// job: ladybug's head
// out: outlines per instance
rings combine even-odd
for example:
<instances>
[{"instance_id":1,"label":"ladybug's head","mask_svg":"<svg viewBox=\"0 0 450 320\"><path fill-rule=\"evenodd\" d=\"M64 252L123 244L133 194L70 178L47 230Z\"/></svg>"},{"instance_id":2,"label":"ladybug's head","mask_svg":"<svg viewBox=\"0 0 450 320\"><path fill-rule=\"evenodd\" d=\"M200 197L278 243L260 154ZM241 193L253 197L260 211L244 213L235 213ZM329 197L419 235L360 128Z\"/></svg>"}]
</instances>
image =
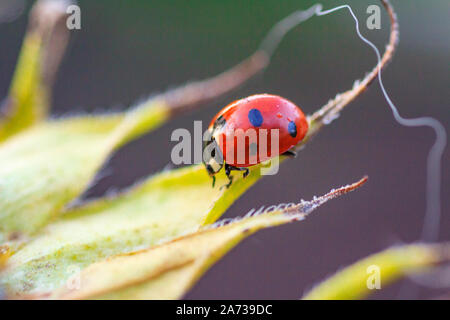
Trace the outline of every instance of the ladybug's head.
<instances>
[{"instance_id":1,"label":"ladybug's head","mask_svg":"<svg viewBox=\"0 0 450 320\"><path fill-rule=\"evenodd\" d=\"M213 176L222 169L223 165L223 156L218 144L213 136L208 137L210 138L205 139L203 147L203 155L202 159L207 171L208 171L209 175Z\"/></svg>"}]
</instances>

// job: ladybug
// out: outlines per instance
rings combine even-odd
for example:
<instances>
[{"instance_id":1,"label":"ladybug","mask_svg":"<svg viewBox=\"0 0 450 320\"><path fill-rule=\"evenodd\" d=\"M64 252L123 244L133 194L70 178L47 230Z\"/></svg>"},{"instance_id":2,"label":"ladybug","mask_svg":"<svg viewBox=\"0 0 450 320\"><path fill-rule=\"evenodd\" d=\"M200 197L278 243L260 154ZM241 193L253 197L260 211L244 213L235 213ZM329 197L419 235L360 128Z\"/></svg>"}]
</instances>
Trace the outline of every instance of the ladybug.
<instances>
[{"instance_id":1,"label":"ladybug","mask_svg":"<svg viewBox=\"0 0 450 320\"><path fill-rule=\"evenodd\" d=\"M209 175L213 178L213 188L215 183L215 175L225 166L225 172L229 180L227 188L232 184L231 170L242 171L244 179L249 173L249 167L279 155L295 156L295 152L290 149L299 143L306 135L308 128L308 122L300 108L290 101L280 96L268 94L257 94L233 102L221 110L212 120L205 135L203 147L203 162ZM277 137L278 144L273 143Z\"/></svg>"}]
</instances>

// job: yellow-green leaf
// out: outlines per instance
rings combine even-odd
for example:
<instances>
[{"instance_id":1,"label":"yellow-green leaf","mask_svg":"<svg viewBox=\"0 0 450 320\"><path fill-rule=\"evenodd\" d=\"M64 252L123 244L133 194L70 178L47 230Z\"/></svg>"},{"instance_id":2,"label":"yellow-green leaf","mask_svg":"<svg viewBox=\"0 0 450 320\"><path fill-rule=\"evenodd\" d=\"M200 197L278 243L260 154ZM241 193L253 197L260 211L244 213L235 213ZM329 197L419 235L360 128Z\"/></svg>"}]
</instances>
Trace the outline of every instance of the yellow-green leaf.
<instances>
[{"instance_id":1,"label":"yellow-green leaf","mask_svg":"<svg viewBox=\"0 0 450 320\"><path fill-rule=\"evenodd\" d=\"M162 102L154 101L127 113L105 116L86 116L45 122L21 133L16 135L0 146L0 241L8 239L10 234L20 232L30 234L42 226L59 212L69 202L82 193L90 183L97 171L116 148L131 139L162 124L168 118L168 110Z\"/></svg>"},{"instance_id":2,"label":"yellow-green leaf","mask_svg":"<svg viewBox=\"0 0 450 320\"><path fill-rule=\"evenodd\" d=\"M374 291L368 288L374 285L373 281L379 281L373 277L378 277L382 287L407 274L412 273L422 272L436 263L442 260L439 247L435 245L414 244L390 248L361 260L350 266L345 268L318 285L305 295L304 299L315 300L359 299L363 298Z\"/></svg>"},{"instance_id":3,"label":"yellow-green leaf","mask_svg":"<svg viewBox=\"0 0 450 320\"><path fill-rule=\"evenodd\" d=\"M33 34L25 39L22 50L17 69L9 95L2 106L4 110L4 116L0 121L0 141L4 140L40 120L44 117L48 108L48 93L42 85L40 77L40 59L41 39Z\"/></svg>"},{"instance_id":4,"label":"yellow-green leaf","mask_svg":"<svg viewBox=\"0 0 450 320\"><path fill-rule=\"evenodd\" d=\"M353 190L363 184L366 180L364 179L357 183L334 190L324 196L316 198L310 202L303 201L297 205L286 209L268 212L256 216L239 219L225 225L210 226L196 232L158 246L143 250L121 255L93 264L82 271L77 281L70 277L70 282L65 284L51 294L50 298L68 299L104 298L111 299L175 299L181 297L209 267L243 239L260 229L303 219L308 214L325 202L345 193ZM40 299L44 295L35 295Z\"/></svg>"},{"instance_id":5,"label":"yellow-green leaf","mask_svg":"<svg viewBox=\"0 0 450 320\"><path fill-rule=\"evenodd\" d=\"M57 286L64 282L70 274L71 266L82 268L94 262L113 254L123 253L171 240L184 234L196 231L206 220L211 221L216 219L247 189L259 179L259 170L253 170L246 179L237 179L229 189L220 188L228 182L224 172L217 175L216 187L212 189L212 181L202 164L180 169L161 173L129 191L114 198L98 200L84 206L70 210L57 221L48 225L33 239L11 257L8 262L8 270L2 281L7 284L10 290L16 294L22 294L26 292L44 292Z\"/></svg>"},{"instance_id":6,"label":"yellow-green leaf","mask_svg":"<svg viewBox=\"0 0 450 320\"><path fill-rule=\"evenodd\" d=\"M63 2L37 1L30 13L30 23L22 47L8 96L3 105L3 117L0 121L0 142L44 119L50 107L51 87L62 56L66 47L69 32L65 25L65 14L66 8ZM55 34L59 34L55 38L58 44L51 43Z\"/></svg>"}]
</instances>

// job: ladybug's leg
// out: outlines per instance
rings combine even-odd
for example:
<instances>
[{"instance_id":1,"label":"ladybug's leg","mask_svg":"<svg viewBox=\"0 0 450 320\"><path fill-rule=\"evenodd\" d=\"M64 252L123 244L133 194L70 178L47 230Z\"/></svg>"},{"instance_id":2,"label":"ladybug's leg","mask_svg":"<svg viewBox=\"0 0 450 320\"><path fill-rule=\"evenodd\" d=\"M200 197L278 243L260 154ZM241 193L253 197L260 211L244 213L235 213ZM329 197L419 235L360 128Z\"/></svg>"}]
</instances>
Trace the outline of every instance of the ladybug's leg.
<instances>
[{"instance_id":1,"label":"ladybug's leg","mask_svg":"<svg viewBox=\"0 0 450 320\"><path fill-rule=\"evenodd\" d=\"M226 186L228 189L231 185L233 180L233 176L231 176L231 171L244 171L243 176L243 178L247 177L249 173L249 169L247 168L240 167L236 167L226 164L225 165L225 172L229 180L229 182Z\"/></svg>"},{"instance_id":2,"label":"ladybug's leg","mask_svg":"<svg viewBox=\"0 0 450 320\"><path fill-rule=\"evenodd\" d=\"M236 167L230 166L230 171L244 171L243 176L243 178L247 177L249 173L249 169L248 168L240 167Z\"/></svg>"},{"instance_id":3,"label":"ladybug's leg","mask_svg":"<svg viewBox=\"0 0 450 320\"><path fill-rule=\"evenodd\" d=\"M290 158L294 158L298 155L297 154L296 152L291 150L287 150L287 151L282 154L282 155L286 156Z\"/></svg>"},{"instance_id":4,"label":"ladybug's leg","mask_svg":"<svg viewBox=\"0 0 450 320\"><path fill-rule=\"evenodd\" d=\"M231 176L231 174L232 166L231 166L227 164L225 164L225 171L227 178L228 176L229 182L225 187L228 188L231 186L233 180L233 176Z\"/></svg>"}]
</instances>

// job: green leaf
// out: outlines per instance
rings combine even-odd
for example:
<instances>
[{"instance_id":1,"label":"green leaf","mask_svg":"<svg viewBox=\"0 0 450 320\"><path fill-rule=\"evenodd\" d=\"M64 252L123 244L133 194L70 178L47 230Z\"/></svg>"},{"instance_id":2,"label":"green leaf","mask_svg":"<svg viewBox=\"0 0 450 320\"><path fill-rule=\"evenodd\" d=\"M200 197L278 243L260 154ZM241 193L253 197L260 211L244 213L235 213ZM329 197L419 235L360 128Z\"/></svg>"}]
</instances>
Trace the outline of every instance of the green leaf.
<instances>
[{"instance_id":1,"label":"green leaf","mask_svg":"<svg viewBox=\"0 0 450 320\"><path fill-rule=\"evenodd\" d=\"M378 276L375 272L380 271L379 277L382 288L397 279L407 274L414 273L423 272L431 267L436 263L442 261L444 258L438 245L412 244L390 248L361 260L350 266L345 268L318 285L305 295L304 299L315 300L359 299L362 299L374 291L369 289L368 284L371 280L371 276ZM370 269L371 266L377 269Z\"/></svg>"},{"instance_id":2,"label":"green leaf","mask_svg":"<svg viewBox=\"0 0 450 320\"><path fill-rule=\"evenodd\" d=\"M48 108L48 94L41 84L40 74L41 64L40 65L41 43L40 38L33 35L26 38L24 42L16 73L13 80L9 95L3 106L5 115L0 121L0 141L5 140L9 137L41 120L45 115Z\"/></svg>"},{"instance_id":3,"label":"green leaf","mask_svg":"<svg viewBox=\"0 0 450 320\"><path fill-rule=\"evenodd\" d=\"M52 84L67 43L69 32L65 25L65 6L63 2L37 1L30 13L30 23L22 47L7 99L3 106L3 117L0 121L0 141L3 141L17 133L39 122L45 118L50 107L51 91Z\"/></svg>"},{"instance_id":4,"label":"green leaf","mask_svg":"<svg viewBox=\"0 0 450 320\"><path fill-rule=\"evenodd\" d=\"M66 286L54 293L53 298L68 299L103 298L108 299L173 299L180 298L200 276L210 266L243 239L259 229L290 221L289 216L280 214L274 215L267 214L252 218L245 219L233 224L218 228L199 232L151 249L118 256L93 265L84 270L80 281L83 287L79 290L67 290Z\"/></svg>"},{"instance_id":5,"label":"green leaf","mask_svg":"<svg viewBox=\"0 0 450 320\"><path fill-rule=\"evenodd\" d=\"M154 101L126 113L107 116L86 116L45 122L15 136L0 146L0 240L6 240L12 234L19 232L30 234L38 229L59 213L66 204L73 200L83 192L91 182L95 174L105 161L117 147L139 135L157 127L168 118L168 110L164 104Z\"/></svg>"},{"instance_id":6,"label":"green leaf","mask_svg":"<svg viewBox=\"0 0 450 320\"><path fill-rule=\"evenodd\" d=\"M110 199L101 199L69 211L57 221L49 225L36 237L11 257L8 262L9 270L2 280L8 284L9 289L16 294L35 291L40 292L56 287L66 280L70 266L85 267L91 263L114 254L128 252L160 243L197 230L206 220L211 221L212 217L218 217L247 189L259 179L259 170L255 170L245 179L236 178L235 183L228 189L219 187L227 183L227 178L223 172L218 175L216 187L212 189L212 181L202 164L158 174L127 192Z\"/></svg>"},{"instance_id":7,"label":"green leaf","mask_svg":"<svg viewBox=\"0 0 450 320\"><path fill-rule=\"evenodd\" d=\"M363 184L367 179L363 179L355 184L343 187L310 201L304 201L294 206L281 210L277 210L245 218L239 218L228 224L224 225L209 226L198 231L174 240L166 239L163 244L150 247L146 249L116 256L91 265L82 271L80 275L75 274L64 284L60 288L49 294L51 298L64 299L84 299L91 298L114 299L175 299L181 297L207 269L243 239L260 229L303 219L307 215L321 205L329 200L351 191ZM35 294L34 298L43 298L49 295ZM170 215L170 211L165 211L164 215ZM164 221L164 217L159 220Z\"/></svg>"}]
</instances>

